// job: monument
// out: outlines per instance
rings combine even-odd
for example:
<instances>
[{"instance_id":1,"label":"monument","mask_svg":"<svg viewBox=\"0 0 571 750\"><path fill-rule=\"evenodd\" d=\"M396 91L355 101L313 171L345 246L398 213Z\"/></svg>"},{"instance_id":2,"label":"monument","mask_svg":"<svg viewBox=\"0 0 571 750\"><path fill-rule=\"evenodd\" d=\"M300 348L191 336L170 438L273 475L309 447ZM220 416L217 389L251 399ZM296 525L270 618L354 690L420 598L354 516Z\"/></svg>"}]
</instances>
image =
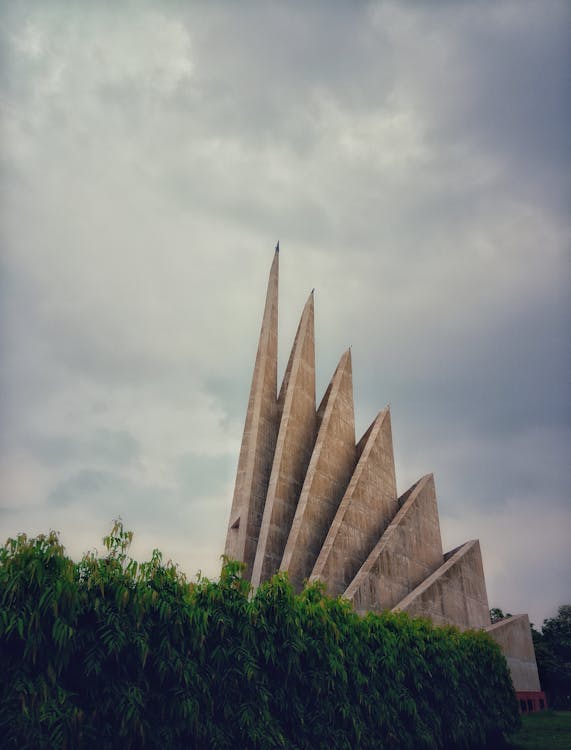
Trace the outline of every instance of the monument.
<instances>
[{"instance_id":1,"label":"monument","mask_svg":"<svg viewBox=\"0 0 571 750\"><path fill-rule=\"evenodd\" d=\"M316 402L313 291L305 303L279 392L277 386L279 244L272 262L243 435L224 555L245 563L244 576L256 587L279 571L287 571L295 590L300 591L305 581L322 580L329 594L349 599L358 613L391 609L429 618L436 625L453 625L462 630L483 628L499 643L507 659L522 712L545 707L527 615L516 615L491 624L479 541L473 539L448 552L443 552L434 479L432 473L421 478L401 496L397 494L390 408L382 409L357 443L355 437L351 351L344 352L318 407Z\"/></svg>"}]
</instances>

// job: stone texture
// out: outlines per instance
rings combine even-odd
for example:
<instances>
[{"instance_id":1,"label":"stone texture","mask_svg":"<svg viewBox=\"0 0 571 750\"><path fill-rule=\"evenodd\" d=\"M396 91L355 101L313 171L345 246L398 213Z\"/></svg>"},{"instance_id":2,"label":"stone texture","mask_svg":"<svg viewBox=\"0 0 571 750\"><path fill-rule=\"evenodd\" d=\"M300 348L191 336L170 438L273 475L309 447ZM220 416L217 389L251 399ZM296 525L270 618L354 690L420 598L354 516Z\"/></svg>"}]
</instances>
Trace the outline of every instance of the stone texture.
<instances>
[{"instance_id":1,"label":"stone texture","mask_svg":"<svg viewBox=\"0 0 571 750\"><path fill-rule=\"evenodd\" d=\"M264 312L251 387L239 459L234 493L225 547L225 556L246 562L245 577L250 578L255 555L278 431L279 413L277 399L277 350L279 252L276 250L270 272Z\"/></svg>"},{"instance_id":2,"label":"stone texture","mask_svg":"<svg viewBox=\"0 0 571 750\"><path fill-rule=\"evenodd\" d=\"M365 560L378 539L395 515L398 508L390 413L388 407L378 415L357 446L356 453L360 457L311 574L311 579L319 579L325 582L329 594L335 596L343 593Z\"/></svg>"},{"instance_id":3,"label":"stone texture","mask_svg":"<svg viewBox=\"0 0 571 750\"><path fill-rule=\"evenodd\" d=\"M527 614L520 614L504 619L485 628L488 633L500 646L506 658L511 674L514 689L518 692L537 692L541 690L529 620Z\"/></svg>"},{"instance_id":4,"label":"stone texture","mask_svg":"<svg viewBox=\"0 0 571 750\"><path fill-rule=\"evenodd\" d=\"M436 626L455 625L461 630L483 628L490 624L489 610L479 540L472 540L446 554L444 564L392 609L408 612L412 616L428 617Z\"/></svg>"},{"instance_id":5,"label":"stone texture","mask_svg":"<svg viewBox=\"0 0 571 750\"><path fill-rule=\"evenodd\" d=\"M301 589L304 580L309 577L355 467L356 454L352 384L351 355L349 349L341 359L318 411L319 430L279 570L287 570L293 585L297 590Z\"/></svg>"},{"instance_id":6,"label":"stone texture","mask_svg":"<svg viewBox=\"0 0 571 750\"><path fill-rule=\"evenodd\" d=\"M292 349L280 394L279 403L283 404L280 425L252 576L252 583L255 587L273 575L279 568L315 442L316 434L315 359L314 348L314 305L312 292L304 308Z\"/></svg>"},{"instance_id":7,"label":"stone texture","mask_svg":"<svg viewBox=\"0 0 571 750\"><path fill-rule=\"evenodd\" d=\"M444 563L434 480L431 474L423 477L398 500L399 510L345 591L344 597L352 601L357 612L378 611L392 608Z\"/></svg>"}]
</instances>

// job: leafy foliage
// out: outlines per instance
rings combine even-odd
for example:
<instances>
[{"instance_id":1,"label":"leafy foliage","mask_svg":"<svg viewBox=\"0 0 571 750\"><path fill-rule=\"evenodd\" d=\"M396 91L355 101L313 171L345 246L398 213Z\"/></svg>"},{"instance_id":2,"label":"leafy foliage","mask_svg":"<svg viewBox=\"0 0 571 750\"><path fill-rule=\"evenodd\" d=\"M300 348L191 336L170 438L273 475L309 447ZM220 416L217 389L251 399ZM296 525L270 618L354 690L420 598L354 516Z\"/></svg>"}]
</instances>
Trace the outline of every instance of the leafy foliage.
<instances>
[{"instance_id":1,"label":"leafy foliage","mask_svg":"<svg viewBox=\"0 0 571 750\"><path fill-rule=\"evenodd\" d=\"M499 608L494 607L489 610L491 622L493 624L502 620L508 618L512 617L511 613L505 613Z\"/></svg>"},{"instance_id":2,"label":"leafy foliage","mask_svg":"<svg viewBox=\"0 0 571 750\"><path fill-rule=\"evenodd\" d=\"M107 555L101 558L89 553L78 564L67 558L56 534L10 539L0 552L0 735L6 748L286 748L316 750L334 748L427 749L480 747L493 736L514 730L518 724L517 706L507 668L498 646L482 632L435 628L428 621L390 613L358 617L345 600L328 598L320 585L311 585L295 596L286 576L280 573L253 593L238 562L226 560L218 582L203 578L191 584L155 550L150 561L139 564L127 555L132 535L117 522L106 539Z\"/></svg>"},{"instance_id":3,"label":"leafy foliage","mask_svg":"<svg viewBox=\"0 0 571 750\"><path fill-rule=\"evenodd\" d=\"M552 708L571 709L571 605L564 605L559 607L557 615L544 620L541 632L532 628L537 663L541 684L547 695L548 703Z\"/></svg>"}]
</instances>

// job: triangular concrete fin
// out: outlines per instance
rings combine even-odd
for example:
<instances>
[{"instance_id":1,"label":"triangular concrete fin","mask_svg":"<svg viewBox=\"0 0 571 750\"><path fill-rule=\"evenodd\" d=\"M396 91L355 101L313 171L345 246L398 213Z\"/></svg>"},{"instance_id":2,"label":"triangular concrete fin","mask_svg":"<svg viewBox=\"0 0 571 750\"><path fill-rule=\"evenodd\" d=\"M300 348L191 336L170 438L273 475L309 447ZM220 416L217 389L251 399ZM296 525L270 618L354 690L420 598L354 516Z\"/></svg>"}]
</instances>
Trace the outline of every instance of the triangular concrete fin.
<instances>
[{"instance_id":1,"label":"triangular concrete fin","mask_svg":"<svg viewBox=\"0 0 571 750\"><path fill-rule=\"evenodd\" d=\"M478 540L471 540L455 550L436 571L393 607L394 610L406 611L412 616L428 617L437 626L454 625L462 630L483 628L490 625L489 609L480 546Z\"/></svg>"},{"instance_id":2,"label":"triangular concrete fin","mask_svg":"<svg viewBox=\"0 0 571 750\"><path fill-rule=\"evenodd\" d=\"M333 377L314 448L280 566L280 570L287 570L292 583L298 591L303 583L310 574L355 467L356 458L351 359L350 349L342 357Z\"/></svg>"},{"instance_id":3,"label":"triangular concrete fin","mask_svg":"<svg viewBox=\"0 0 571 750\"><path fill-rule=\"evenodd\" d=\"M385 529L398 511L398 507L390 414L387 408L380 412L357 446L358 462L312 571L311 579L319 579L325 582L329 595L336 596L342 594L350 583Z\"/></svg>"},{"instance_id":4,"label":"triangular concrete fin","mask_svg":"<svg viewBox=\"0 0 571 750\"><path fill-rule=\"evenodd\" d=\"M279 272L279 253L276 249L270 271L265 305L254 369L239 459L233 499L225 547L225 555L246 563L245 577L250 578L253 565L278 430L277 379L278 276Z\"/></svg>"},{"instance_id":5,"label":"triangular concrete fin","mask_svg":"<svg viewBox=\"0 0 571 750\"><path fill-rule=\"evenodd\" d=\"M443 558L436 494L433 475L429 474L420 479L396 502L400 508L347 588L343 596L352 601L358 612L379 611L392 607L442 564Z\"/></svg>"},{"instance_id":6,"label":"triangular concrete fin","mask_svg":"<svg viewBox=\"0 0 571 750\"><path fill-rule=\"evenodd\" d=\"M524 614L510 616L486 627L486 631L500 646L507 661L515 691L520 692L541 692L541 687L538 672L535 652L528 615Z\"/></svg>"},{"instance_id":7,"label":"triangular concrete fin","mask_svg":"<svg viewBox=\"0 0 571 750\"><path fill-rule=\"evenodd\" d=\"M311 305L311 314L312 318L311 325L314 326L314 291L312 290L304 307L296 332L280 388L278 398L278 402L281 414L289 380L297 347L298 338L303 334L305 322L306 311ZM314 339L314 332L313 335L313 341Z\"/></svg>"},{"instance_id":8,"label":"triangular concrete fin","mask_svg":"<svg viewBox=\"0 0 571 750\"><path fill-rule=\"evenodd\" d=\"M252 575L252 585L257 586L278 571L316 438L315 360L314 337L314 313L313 294L311 294L304 308L294 342L282 388L282 412L276 447Z\"/></svg>"}]
</instances>

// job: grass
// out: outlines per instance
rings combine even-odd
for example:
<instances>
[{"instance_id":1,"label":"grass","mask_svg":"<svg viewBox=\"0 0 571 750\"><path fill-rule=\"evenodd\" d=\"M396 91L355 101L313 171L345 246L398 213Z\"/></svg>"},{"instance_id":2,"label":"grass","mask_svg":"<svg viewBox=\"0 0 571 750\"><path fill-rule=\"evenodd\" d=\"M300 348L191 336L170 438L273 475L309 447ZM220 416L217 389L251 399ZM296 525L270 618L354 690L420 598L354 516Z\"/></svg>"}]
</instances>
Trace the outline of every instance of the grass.
<instances>
[{"instance_id":1,"label":"grass","mask_svg":"<svg viewBox=\"0 0 571 750\"><path fill-rule=\"evenodd\" d=\"M511 750L571 750L571 711L544 711L522 717L522 727L519 732L512 736L507 747Z\"/></svg>"}]
</instances>

